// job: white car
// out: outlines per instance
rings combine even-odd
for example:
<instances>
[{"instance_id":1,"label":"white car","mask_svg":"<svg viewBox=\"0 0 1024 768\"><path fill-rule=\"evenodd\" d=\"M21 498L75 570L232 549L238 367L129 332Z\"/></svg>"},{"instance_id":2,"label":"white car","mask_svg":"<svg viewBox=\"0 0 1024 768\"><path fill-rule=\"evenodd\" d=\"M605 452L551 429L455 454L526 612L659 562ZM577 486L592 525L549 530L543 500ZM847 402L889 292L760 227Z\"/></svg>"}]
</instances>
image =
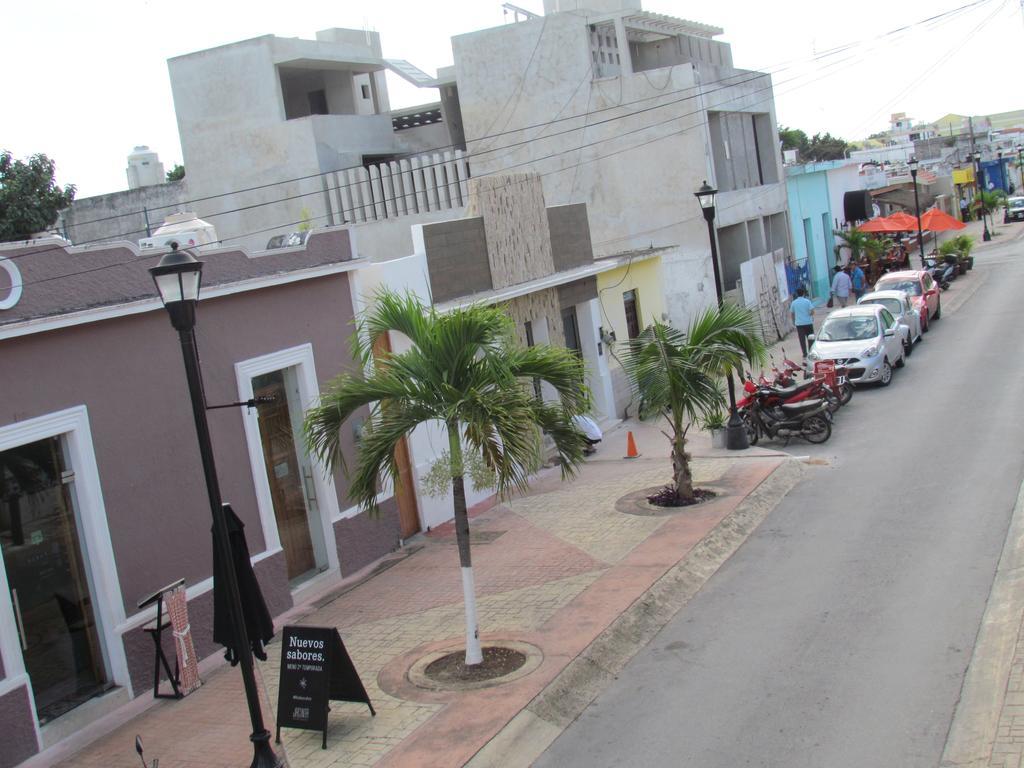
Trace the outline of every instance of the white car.
<instances>
[{"instance_id":1,"label":"white car","mask_svg":"<svg viewBox=\"0 0 1024 768\"><path fill-rule=\"evenodd\" d=\"M837 365L846 367L848 380L854 384L876 383L880 386L888 386L891 381L894 368L904 367L906 356L897 320L885 307L877 304L867 304L833 310L827 317L816 334L808 356L809 361L835 360Z\"/></svg>"},{"instance_id":2,"label":"white car","mask_svg":"<svg viewBox=\"0 0 1024 768\"><path fill-rule=\"evenodd\" d=\"M912 355L914 345L923 339L920 316L907 293L900 290L882 290L866 294L857 301L858 305L871 304L877 304L885 307L897 320L906 356Z\"/></svg>"}]
</instances>

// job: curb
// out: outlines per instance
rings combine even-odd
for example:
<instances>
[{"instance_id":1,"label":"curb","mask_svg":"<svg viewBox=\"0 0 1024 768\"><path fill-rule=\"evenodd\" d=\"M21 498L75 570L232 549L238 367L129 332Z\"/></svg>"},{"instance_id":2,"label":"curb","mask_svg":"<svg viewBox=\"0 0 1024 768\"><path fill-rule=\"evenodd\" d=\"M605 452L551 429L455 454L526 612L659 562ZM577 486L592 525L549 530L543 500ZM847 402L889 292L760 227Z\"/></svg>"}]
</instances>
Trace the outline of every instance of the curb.
<instances>
[{"instance_id":1,"label":"curb","mask_svg":"<svg viewBox=\"0 0 1024 768\"><path fill-rule=\"evenodd\" d=\"M999 723L1008 699L1007 687L1019 634L1024 603L1019 597L1024 589L1024 483L1019 490L991 590L951 724L940 764L941 768L980 768L989 764L998 736Z\"/></svg>"},{"instance_id":2,"label":"curb","mask_svg":"<svg viewBox=\"0 0 1024 768\"><path fill-rule=\"evenodd\" d=\"M790 459L783 462L685 556L623 613L577 657L466 764L467 768L528 768L615 678L632 658L693 598L716 571L743 543L801 478L805 470L801 462Z\"/></svg>"}]
</instances>

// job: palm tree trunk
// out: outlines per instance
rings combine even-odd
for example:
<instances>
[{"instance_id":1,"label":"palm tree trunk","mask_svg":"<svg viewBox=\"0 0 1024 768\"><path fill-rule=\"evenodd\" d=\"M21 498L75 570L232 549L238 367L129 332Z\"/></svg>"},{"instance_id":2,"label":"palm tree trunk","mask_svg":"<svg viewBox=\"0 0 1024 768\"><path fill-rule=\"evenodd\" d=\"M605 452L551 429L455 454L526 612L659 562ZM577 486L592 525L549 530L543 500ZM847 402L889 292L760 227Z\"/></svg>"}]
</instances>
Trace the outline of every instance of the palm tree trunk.
<instances>
[{"instance_id":1,"label":"palm tree trunk","mask_svg":"<svg viewBox=\"0 0 1024 768\"><path fill-rule=\"evenodd\" d=\"M679 436L673 440L672 460L677 502L691 502L695 499L692 474L689 463L690 456L685 451L685 437Z\"/></svg>"},{"instance_id":2,"label":"palm tree trunk","mask_svg":"<svg viewBox=\"0 0 1024 768\"><path fill-rule=\"evenodd\" d=\"M470 535L462 463L462 450L457 422L448 422L449 451L452 468L452 484L456 535L460 561L464 597L466 636L466 650L465 665L470 666L483 663L477 618L475 588L470 548Z\"/></svg>"}]
</instances>

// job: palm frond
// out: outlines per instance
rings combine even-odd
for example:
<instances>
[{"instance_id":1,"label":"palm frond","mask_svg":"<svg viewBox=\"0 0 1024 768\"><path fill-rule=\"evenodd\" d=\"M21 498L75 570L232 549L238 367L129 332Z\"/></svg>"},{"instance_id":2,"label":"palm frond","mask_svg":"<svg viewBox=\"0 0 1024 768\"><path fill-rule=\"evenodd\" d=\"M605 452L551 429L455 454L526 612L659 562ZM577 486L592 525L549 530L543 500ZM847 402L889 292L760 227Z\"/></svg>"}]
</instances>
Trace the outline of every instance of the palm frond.
<instances>
[{"instance_id":1,"label":"palm frond","mask_svg":"<svg viewBox=\"0 0 1024 768\"><path fill-rule=\"evenodd\" d=\"M526 350L515 345L510 316L500 308L476 305L442 313L421 304L415 296L384 292L377 295L377 304L362 317L354 354L365 363L377 359L377 366L363 365L364 374L344 374L330 383L317 406L307 413L304 430L309 451L331 466L345 466L340 437L346 421L368 408L358 445L358 457L350 477L350 496L359 505L372 510L381 482L397 480L394 451L397 442L424 421L439 420L460 430L462 440L494 470L499 492L524 487L539 464L543 430L554 442L565 472L570 473L582 457L583 437L572 424L572 415L586 411L590 402L581 361L569 350L542 345ZM385 332L403 333L413 345L401 353L374 353L374 346ZM542 378L558 392L558 403L539 403L523 380Z\"/></svg>"},{"instance_id":2,"label":"palm frond","mask_svg":"<svg viewBox=\"0 0 1024 768\"><path fill-rule=\"evenodd\" d=\"M564 349L543 345L510 349L504 359L512 375L521 379L538 379L548 384L555 390L563 407L572 415L585 413L589 409L591 404L589 391L585 383L585 368L582 360L575 355L565 353Z\"/></svg>"}]
</instances>

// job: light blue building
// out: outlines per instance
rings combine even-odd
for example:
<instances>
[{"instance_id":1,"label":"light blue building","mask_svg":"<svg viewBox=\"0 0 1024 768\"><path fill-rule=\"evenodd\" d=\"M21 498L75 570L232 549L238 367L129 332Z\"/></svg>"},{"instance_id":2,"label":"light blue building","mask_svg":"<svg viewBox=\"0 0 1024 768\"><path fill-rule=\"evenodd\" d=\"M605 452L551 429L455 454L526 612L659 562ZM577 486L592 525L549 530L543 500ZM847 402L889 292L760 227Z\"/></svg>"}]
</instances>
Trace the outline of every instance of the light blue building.
<instances>
[{"instance_id":1,"label":"light blue building","mask_svg":"<svg viewBox=\"0 0 1024 768\"><path fill-rule=\"evenodd\" d=\"M808 274L808 287L811 297L825 301L829 294L832 270L836 262L834 229L836 220L843 216L843 211L833 211L833 201L837 196L830 193L828 171L850 165L848 159L786 166L791 235L794 259L798 268L806 266Z\"/></svg>"}]
</instances>

